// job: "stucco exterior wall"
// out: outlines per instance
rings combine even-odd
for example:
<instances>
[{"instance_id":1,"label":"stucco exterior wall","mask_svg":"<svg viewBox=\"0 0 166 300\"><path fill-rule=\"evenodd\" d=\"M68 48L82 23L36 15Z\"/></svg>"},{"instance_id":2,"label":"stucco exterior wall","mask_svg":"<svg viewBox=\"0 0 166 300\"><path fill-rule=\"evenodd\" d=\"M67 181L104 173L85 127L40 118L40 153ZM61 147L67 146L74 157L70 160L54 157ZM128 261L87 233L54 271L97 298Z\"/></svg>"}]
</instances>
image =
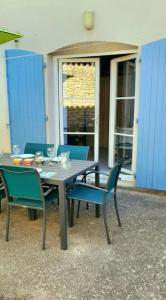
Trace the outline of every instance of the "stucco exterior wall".
<instances>
[{"instance_id":1,"label":"stucco exterior wall","mask_svg":"<svg viewBox=\"0 0 166 300\"><path fill-rule=\"evenodd\" d=\"M20 32L25 35L17 47L24 49L43 53L47 53L63 46L79 42L90 41L108 41L121 42L139 45L155 40L160 39L166 36L165 16L166 6L166 0L160 0L156 1L148 0L86 0L80 1L74 0L6 0L1 0L0 19L0 27L13 31ZM84 11L89 9L95 11L95 28L91 31L86 31L83 26L82 21L82 15ZM10 42L4 46L9 48L15 46L14 42Z\"/></svg>"},{"instance_id":2,"label":"stucco exterior wall","mask_svg":"<svg viewBox=\"0 0 166 300\"><path fill-rule=\"evenodd\" d=\"M23 33L24 37L18 43L10 42L0 46L0 59L3 60L3 50L7 48L15 48L28 50L44 54L52 52L59 48L72 44L80 42L92 41L101 41L126 43L140 46L151 41L160 39L166 37L166 23L165 18L166 4L166 0L151 1L153 0L89 0L29 0L1 0L0 17L0 27L10 31ZM10 146L9 130L6 126L8 123L8 112L6 92L5 69L5 63L2 61L0 73L1 74L0 87L1 100L0 105L0 120L1 136L7 137L1 140L0 147L8 151ZM53 79L52 62L52 58L49 57L47 62L45 91L47 99L53 99L54 89L57 89L57 82ZM84 11L92 9L95 13L95 28L90 31L84 30L82 16ZM46 112L50 117L47 127L47 132L48 140L51 140L55 126L56 121L53 115L55 110L53 101L50 109L46 101ZM50 82L54 80L54 88L50 86ZM57 122L56 128L60 125Z\"/></svg>"}]
</instances>

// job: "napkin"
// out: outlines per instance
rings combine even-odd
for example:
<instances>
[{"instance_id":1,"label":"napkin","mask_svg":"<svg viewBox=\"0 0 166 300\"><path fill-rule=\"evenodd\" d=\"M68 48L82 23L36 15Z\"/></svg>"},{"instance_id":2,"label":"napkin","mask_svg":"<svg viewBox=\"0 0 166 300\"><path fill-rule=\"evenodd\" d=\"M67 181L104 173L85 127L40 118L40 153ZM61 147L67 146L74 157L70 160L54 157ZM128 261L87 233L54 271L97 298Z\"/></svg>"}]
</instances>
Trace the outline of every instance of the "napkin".
<instances>
[{"instance_id":1,"label":"napkin","mask_svg":"<svg viewBox=\"0 0 166 300\"><path fill-rule=\"evenodd\" d=\"M40 173L40 177L45 178L49 178L55 175L57 173L55 172L44 172L46 171Z\"/></svg>"}]
</instances>

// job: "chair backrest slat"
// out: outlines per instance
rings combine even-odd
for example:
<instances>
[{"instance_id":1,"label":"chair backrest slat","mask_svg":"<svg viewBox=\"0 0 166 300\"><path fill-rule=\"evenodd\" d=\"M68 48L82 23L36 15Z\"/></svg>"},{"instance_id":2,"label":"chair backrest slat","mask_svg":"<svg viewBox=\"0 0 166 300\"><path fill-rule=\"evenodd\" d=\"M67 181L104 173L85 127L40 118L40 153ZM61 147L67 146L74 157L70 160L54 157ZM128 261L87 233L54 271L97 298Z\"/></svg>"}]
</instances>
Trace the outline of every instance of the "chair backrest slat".
<instances>
[{"instance_id":1,"label":"chair backrest slat","mask_svg":"<svg viewBox=\"0 0 166 300\"><path fill-rule=\"evenodd\" d=\"M35 200L43 202L43 195L40 178L36 170L32 168L28 168L11 166L6 166L0 165L0 171L9 197L19 198L23 198Z\"/></svg>"},{"instance_id":2,"label":"chair backrest slat","mask_svg":"<svg viewBox=\"0 0 166 300\"><path fill-rule=\"evenodd\" d=\"M123 164L126 160L126 157L122 159L114 165L110 172L107 182L106 187L107 190L110 191L114 188L116 188L119 175L121 168Z\"/></svg>"},{"instance_id":3,"label":"chair backrest slat","mask_svg":"<svg viewBox=\"0 0 166 300\"><path fill-rule=\"evenodd\" d=\"M34 154L38 151L42 151L44 155L44 156L48 156L47 153L47 149L50 147L54 147L54 144L49 144L33 143L27 143L25 147L24 153L27 154Z\"/></svg>"},{"instance_id":4,"label":"chair backrest slat","mask_svg":"<svg viewBox=\"0 0 166 300\"><path fill-rule=\"evenodd\" d=\"M57 155L59 155L63 152L68 152L69 150L70 154L69 157L71 158L69 159L83 160L87 160L89 151L89 146L82 146L66 145L60 145L58 146Z\"/></svg>"}]
</instances>

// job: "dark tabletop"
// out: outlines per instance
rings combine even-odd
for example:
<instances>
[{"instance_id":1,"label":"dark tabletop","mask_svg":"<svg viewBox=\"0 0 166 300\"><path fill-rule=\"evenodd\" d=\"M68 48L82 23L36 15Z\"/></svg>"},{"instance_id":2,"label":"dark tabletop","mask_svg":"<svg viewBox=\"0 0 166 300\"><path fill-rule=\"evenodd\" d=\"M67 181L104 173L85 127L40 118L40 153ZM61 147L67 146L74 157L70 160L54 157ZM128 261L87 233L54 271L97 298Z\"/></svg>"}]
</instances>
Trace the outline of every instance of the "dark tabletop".
<instances>
[{"instance_id":1,"label":"dark tabletop","mask_svg":"<svg viewBox=\"0 0 166 300\"><path fill-rule=\"evenodd\" d=\"M44 165L39 166L34 163L30 166L29 167L37 168L41 168L43 171L50 172L55 172L55 174L49 178L41 178L46 182L54 184L58 184L60 182L65 182L74 178L77 176L98 165L98 163L93 161L83 160L71 160L68 162L66 162L62 164L58 163L54 163L51 167L48 162L48 161L43 164ZM13 157L9 157L12 155L10 154L4 154L0 159L0 164L3 165L12 165L14 166L13 162L12 164ZM22 166L29 168L23 164L22 164L18 166Z\"/></svg>"}]
</instances>

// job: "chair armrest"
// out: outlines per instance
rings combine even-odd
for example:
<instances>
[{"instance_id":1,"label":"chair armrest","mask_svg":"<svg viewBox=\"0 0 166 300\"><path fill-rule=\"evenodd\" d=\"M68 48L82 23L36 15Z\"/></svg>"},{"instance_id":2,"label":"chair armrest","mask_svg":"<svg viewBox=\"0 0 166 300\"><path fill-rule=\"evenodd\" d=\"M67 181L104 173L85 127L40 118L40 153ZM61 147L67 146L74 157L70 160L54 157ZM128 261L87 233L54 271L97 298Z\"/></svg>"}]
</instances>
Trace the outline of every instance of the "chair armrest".
<instances>
[{"instance_id":1,"label":"chair armrest","mask_svg":"<svg viewBox=\"0 0 166 300\"><path fill-rule=\"evenodd\" d=\"M80 185L94 189L102 191L106 193L107 191L108 193L108 190L98 187L96 187L96 186L85 183L74 183L69 186L68 187L66 190L66 191L70 188L72 188L72 186L76 186Z\"/></svg>"},{"instance_id":2,"label":"chair armrest","mask_svg":"<svg viewBox=\"0 0 166 300\"><path fill-rule=\"evenodd\" d=\"M101 175L109 176L109 174L103 172L92 170L94 171L90 171L85 174L82 179L82 181L84 181L88 175L93 173Z\"/></svg>"}]
</instances>

